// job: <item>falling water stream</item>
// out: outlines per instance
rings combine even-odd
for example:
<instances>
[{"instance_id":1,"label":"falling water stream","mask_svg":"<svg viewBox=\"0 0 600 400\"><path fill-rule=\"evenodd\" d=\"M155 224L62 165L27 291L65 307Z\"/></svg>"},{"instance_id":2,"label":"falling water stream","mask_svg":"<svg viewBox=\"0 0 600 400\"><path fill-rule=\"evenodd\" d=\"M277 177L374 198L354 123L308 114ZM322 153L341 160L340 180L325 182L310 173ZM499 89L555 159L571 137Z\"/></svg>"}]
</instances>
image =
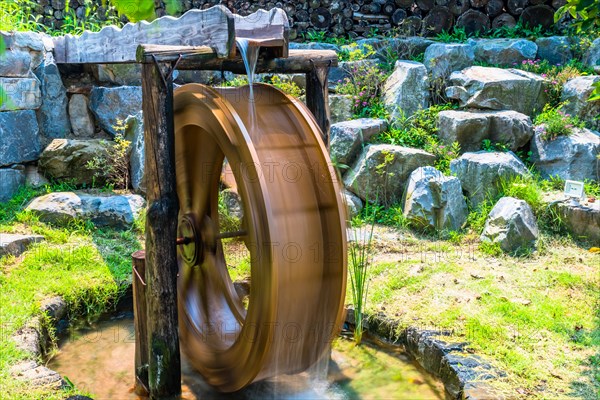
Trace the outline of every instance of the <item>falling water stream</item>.
<instances>
[{"instance_id":1,"label":"falling water stream","mask_svg":"<svg viewBox=\"0 0 600 400\"><path fill-rule=\"evenodd\" d=\"M250 133L255 133L257 129L256 122L257 124L254 97L254 90L253 86L254 84L255 72L259 54L260 46L246 38L236 38L236 43L244 64L246 70L249 87L249 97L248 102L250 123L248 127Z\"/></svg>"}]
</instances>

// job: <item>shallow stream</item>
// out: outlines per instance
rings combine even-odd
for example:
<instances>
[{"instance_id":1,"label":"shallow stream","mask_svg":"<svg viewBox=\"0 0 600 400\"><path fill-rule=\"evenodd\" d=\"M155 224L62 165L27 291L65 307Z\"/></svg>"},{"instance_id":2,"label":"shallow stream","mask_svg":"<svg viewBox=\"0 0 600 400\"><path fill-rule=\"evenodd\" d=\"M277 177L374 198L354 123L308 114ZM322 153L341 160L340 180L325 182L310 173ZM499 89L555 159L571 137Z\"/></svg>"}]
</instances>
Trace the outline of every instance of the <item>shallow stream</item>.
<instances>
[{"instance_id":1,"label":"shallow stream","mask_svg":"<svg viewBox=\"0 0 600 400\"><path fill-rule=\"evenodd\" d=\"M418 369L404 353L391 349L383 350L367 343L357 348L348 339L340 338L333 343L332 356L327 365L301 374L284 376L254 384L238 393L227 395L212 390L186 362L184 356L182 362L183 384L182 399L263 399L267 398L282 399L444 399L444 387L432 377ZM133 393L133 370L135 342L132 313L121 313L116 317L99 322L90 327L73 330L61 340L59 353L47 365L69 379L77 388L86 392L96 399L134 400L140 398Z\"/></svg>"}]
</instances>

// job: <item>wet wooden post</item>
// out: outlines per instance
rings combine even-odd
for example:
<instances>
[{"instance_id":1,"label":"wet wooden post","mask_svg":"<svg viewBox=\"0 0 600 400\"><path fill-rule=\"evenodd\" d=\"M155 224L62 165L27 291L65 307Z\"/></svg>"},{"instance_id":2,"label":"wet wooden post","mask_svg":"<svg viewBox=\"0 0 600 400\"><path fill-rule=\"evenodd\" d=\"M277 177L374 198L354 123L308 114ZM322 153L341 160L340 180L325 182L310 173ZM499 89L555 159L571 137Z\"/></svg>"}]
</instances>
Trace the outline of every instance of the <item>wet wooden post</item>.
<instances>
[{"instance_id":1,"label":"wet wooden post","mask_svg":"<svg viewBox=\"0 0 600 400\"><path fill-rule=\"evenodd\" d=\"M135 341L135 393L140 396L148 396L149 392L148 377L148 359L147 328L146 291L145 276L146 272L145 263L145 252L142 250L132 254L132 285L133 297L134 319Z\"/></svg>"},{"instance_id":2,"label":"wet wooden post","mask_svg":"<svg viewBox=\"0 0 600 400\"><path fill-rule=\"evenodd\" d=\"M174 138L172 67L170 63L147 62L142 65L142 82L145 152L145 164L148 207L146 229L146 285L147 313L148 377L150 399L161 399L178 398L181 392L181 373L177 305L177 258L176 251L178 200L176 192Z\"/></svg>"},{"instance_id":3,"label":"wet wooden post","mask_svg":"<svg viewBox=\"0 0 600 400\"><path fill-rule=\"evenodd\" d=\"M323 134L323 141L328 149L329 147L330 112L329 108L328 79L329 65L319 65L315 64L312 70L306 74L306 104L313 114Z\"/></svg>"}]
</instances>

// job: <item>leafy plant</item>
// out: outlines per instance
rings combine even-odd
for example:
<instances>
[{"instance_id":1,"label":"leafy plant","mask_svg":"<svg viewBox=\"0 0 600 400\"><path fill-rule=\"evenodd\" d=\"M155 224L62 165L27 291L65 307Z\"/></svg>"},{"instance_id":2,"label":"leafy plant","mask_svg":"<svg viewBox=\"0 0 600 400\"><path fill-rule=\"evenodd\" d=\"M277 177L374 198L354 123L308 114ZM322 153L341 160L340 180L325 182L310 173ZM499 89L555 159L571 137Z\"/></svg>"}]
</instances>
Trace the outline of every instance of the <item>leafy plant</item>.
<instances>
[{"instance_id":1,"label":"leafy plant","mask_svg":"<svg viewBox=\"0 0 600 400\"><path fill-rule=\"evenodd\" d=\"M124 139L124 135L126 128L125 123L120 119L114 128L117 132L114 138L114 143L107 147L106 152L101 153L88 162L86 166L89 170L94 171L94 177L106 180L108 184L117 189L125 189L129 188L130 178L130 173L129 166L131 142Z\"/></svg>"},{"instance_id":2,"label":"leafy plant","mask_svg":"<svg viewBox=\"0 0 600 400\"><path fill-rule=\"evenodd\" d=\"M501 151L501 152L508 151L509 149L506 144L504 144L496 142L492 142L488 139L484 139L482 142L481 150L490 152Z\"/></svg>"},{"instance_id":3,"label":"leafy plant","mask_svg":"<svg viewBox=\"0 0 600 400\"><path fill-rule=\"evenodd\" d=\"M542 139L547 141L556 139L560 136L568 136L572 134L575 128L580 128L584 127L584 123L577 118L565 113L559 109L553 108L547 104L544 108L542 113L537 116L535 120L535 131L540 134Z\"/></svg>"},{"instance_id":4,"label":"leafy plant","mask_svg":"<svg viewBox=\"0 0 600 400\"><path fill-rule=\"evenodd\" d=\"M367 63L363 62L352 66L349 71L350 77L339 83L336 90L340 94L344 94L352 96L353 104L353 115L358 118L371 116L377 114L381 115L383 107L380 102L379 97L384 82L387 76L380 68Z\"/></svg>"},{"instance_id":5,"label":"leafy plant","mask_svg":"<svg viewBox=\"0 0 600 400\"><path fill-rule=\"evenodd\" d=\"M267 82L283 91L284 92L294 97L298 98L304 95L304 90L301 88L294 82L289 77L283 78L279 75L273 75Z\"/></svg>"},{"instance_id":6,"label":"leafy plant","mask_svg":"<svg viewBox=\"0 0 600 400\"><path fill-rule=\"evenodd\" d=\"M437 35L436 39L441 42L447 43L451 43L451 42L455 43L457 42L462 43L467 41L469 36L467 34L464 28L460 27L453 27L451 33L444 30Z\"/></svg>"},{"instance_id":7,"label":"leafy plant","mask_svg":"<svg viewBox=\"0 0 600 400\"><path fill-rule=\"evenodd\" d=\"M351 43L340 50L338 54L338 59L341 61L358 61L368 59L377 54L372 45L367 44L360 46L356 43Z\"/></svg>"},{"instance_id":8,"label":"leafy plant","mask_svg":"<svg viewBox=\"0 0 600 400\"><path fill-rule=\"evenodd\" d=\"M354 338L357 345L361 344L363 332L363 314L367 300L369 276L369 270L372 263L374 221L370 224L362 228L354 228L354 240L349 243L349 272L354 310L355 323ZM374 214L376 209L372 209Z\"/></svg>"}]
</instances>

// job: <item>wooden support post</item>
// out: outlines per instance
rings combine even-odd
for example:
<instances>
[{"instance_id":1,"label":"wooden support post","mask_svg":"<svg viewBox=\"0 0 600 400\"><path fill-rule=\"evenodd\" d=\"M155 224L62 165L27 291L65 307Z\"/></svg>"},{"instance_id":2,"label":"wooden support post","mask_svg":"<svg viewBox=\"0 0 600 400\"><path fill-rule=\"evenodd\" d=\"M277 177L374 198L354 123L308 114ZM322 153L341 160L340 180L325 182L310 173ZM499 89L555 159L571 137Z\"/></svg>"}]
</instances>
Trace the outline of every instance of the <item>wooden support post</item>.
<instances>
[{"instance_id":1,"label":"wooden support post","mask_svg":"<svg viewBox=\"0 0 600 400\"><path fill-rule=\"evenodd\" d=\"M132 278L133 301L134 313L135 347L135 393L139 396L148 396L149 392L148 377L148 359L149 353L148 349L147 336L146 286L145 281L146 270L145 263L145 251L138 251L132 254L132 267L133 265Z\"/></svg>"},{"instance_id":2,"label":"wooden support post","mask_svg":"<svg viewBox=\"0 0 600 400\"><path fill-rule=\"evenodd\" d=\"M150 399L159 399L178 398L181 392L181 374L177 304L177 263L176 236L178 213L178 200L176 192L174 138L172 69L170 64L150 62L142 65L142 81L145 151L145 164L148 207L146 229L146 262L147 332L149 351L148 368Z\"/></svg>"},{"instance_id":3,"label":"wooden support post","mask_svg":"<svg viewBox=\"0 0 600 400\"><path fill-rule=\"evenodd\" d=\"M315 65L312 71L306 73L306 104L313 114L323 134L323 141L327 148L329 148L329 139L330 117L328 87L328 79L329 65Z\"/></svg>"}]
</instances>

